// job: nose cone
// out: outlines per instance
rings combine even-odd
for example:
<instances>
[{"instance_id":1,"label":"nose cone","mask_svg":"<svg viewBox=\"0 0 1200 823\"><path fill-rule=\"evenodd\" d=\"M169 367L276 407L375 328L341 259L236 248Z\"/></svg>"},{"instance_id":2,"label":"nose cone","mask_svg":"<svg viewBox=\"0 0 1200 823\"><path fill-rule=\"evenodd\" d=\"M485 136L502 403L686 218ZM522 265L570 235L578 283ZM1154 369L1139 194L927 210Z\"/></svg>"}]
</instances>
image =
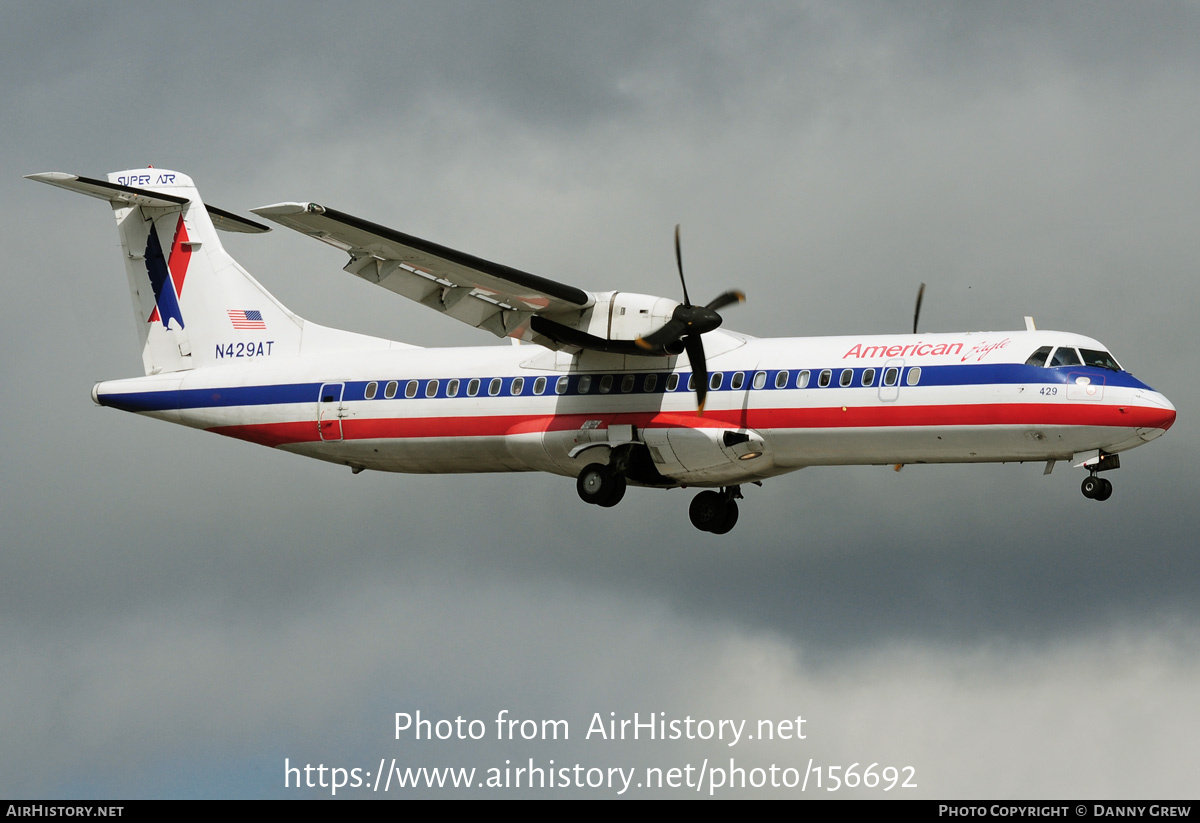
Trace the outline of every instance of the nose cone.
<instances>
[{"instance_id":1,"label":"nose cone","mask_svg":"<svg viewBox=\"0 0 1200 823\"><path fill-rule=\"evenodd\" d=\"M1145 392L1139 399L1146 404L1142 411L1143 427L1138 431L1143 440L1149 441L1160 436L1173 425L1176 419L1176 410L1173 404L1163 395L1157 392Z\"/></svg>"},{"instance_id":2,"label":"nose cone","mask_svg":"<svg viewBox=\"0 0 1200 823\"><path fill-rule=\"evenodd\" d=\"M1159 426L1164 431L1170 428L1176 420L1176 409L1166 398L1160 395L1162 402L1165 406Z\"/></svg>"}]
</instances>

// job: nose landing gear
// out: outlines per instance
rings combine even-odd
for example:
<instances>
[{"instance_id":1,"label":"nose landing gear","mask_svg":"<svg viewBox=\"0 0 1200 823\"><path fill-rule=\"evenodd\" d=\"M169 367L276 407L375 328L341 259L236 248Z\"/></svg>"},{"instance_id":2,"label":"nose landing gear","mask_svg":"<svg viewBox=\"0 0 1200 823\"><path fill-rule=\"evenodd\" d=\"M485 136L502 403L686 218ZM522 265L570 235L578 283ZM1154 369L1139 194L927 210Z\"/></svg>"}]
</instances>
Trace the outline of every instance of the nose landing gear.
<instances>
[{"instance_id":1,"label":"nose landing gear","mask_svg":"<svg viewBox=\"0 0 1200 823\"><path fill-rule=\"evenodd\" d=\"M1081 485L1081 492L1087 498L1102 501L1107 500L1112 495L1113 489L1112 482L1093 473L1084 479Z\"/></svg>"}]
</instances>

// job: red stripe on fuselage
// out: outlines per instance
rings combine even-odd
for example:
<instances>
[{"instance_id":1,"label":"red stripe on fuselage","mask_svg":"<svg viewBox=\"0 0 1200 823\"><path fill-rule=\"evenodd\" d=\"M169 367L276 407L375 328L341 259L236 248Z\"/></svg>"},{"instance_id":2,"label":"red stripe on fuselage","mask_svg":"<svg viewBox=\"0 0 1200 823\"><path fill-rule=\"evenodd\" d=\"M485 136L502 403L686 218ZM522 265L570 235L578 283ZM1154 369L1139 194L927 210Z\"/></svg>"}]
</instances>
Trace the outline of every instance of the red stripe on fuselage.
<instances>
[{"instance_id":1,"label":"red stripe on fuselage","mask_svg":"<svg viewBox=\"0 0 1200 823\"><path fill-rule=\"evenodd\" d=\"M1175 420L1176 412L1153 407L1092 404L1032 404L1001 404L759 409L753 410L711 410L702 417L681 413L604 413L557 415L520 415L452 417L343 418L343 440L395 439L445 437L481 437L578 430L588 421L600 421L599 428L630 423L641 428L749 428L758 430L793 429L984 426L1027 425L1168 429ZM316 419L303 421L212 427L209 431L273 447L320 440Z\"/></svg>"}]
</instances>

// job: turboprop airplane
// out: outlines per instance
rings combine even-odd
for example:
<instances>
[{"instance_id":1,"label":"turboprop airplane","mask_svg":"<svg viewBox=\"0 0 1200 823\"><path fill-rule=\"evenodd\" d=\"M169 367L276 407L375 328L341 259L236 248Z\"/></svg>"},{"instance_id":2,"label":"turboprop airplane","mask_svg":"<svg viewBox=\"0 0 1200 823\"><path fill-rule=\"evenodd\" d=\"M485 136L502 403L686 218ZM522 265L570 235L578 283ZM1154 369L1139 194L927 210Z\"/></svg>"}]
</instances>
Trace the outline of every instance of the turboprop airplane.
<instances>
[{"instance_id":1,"label":"turboprop airplane","mask_svg":"<svg viewBox=\"0 0 1200 823\"><path fill-rule=\"evenodd\" d=\"M117 219L146 375L96 384L91 393L97 403L364 470L424 473L543 471L576 478L578 494L588 504L616 506L630 484L654 488L702 487L689 506L692 524L717 535L734 528L743 486L814 465L1039 461L1048 473L1059 460L1087 470L1081 490L1088 499L1108 500L1113 485L1099 473L1120 467L1119 453L1161 436L1176 420L1172 403L1123 369L1100 342L1077 334L1037 330L1029 317L1021 331L918 335L919 293L912 335L761 339L723 329L720 311L744 298L732 290L701 306L688 297L676 231L676 254L684 301L632 293L588 291L491 262L313 203L282 203L252 210L255 214L339 248L350 256L345 270L467 324L526 345L479 348L424 348L316 325L291 313L227 254L215 230L266 232L269 226L204 204L190 178L177 172L149 168L111 173L103 180L62 173L29 174L29 178L108 201Z\"/></svg>"}]
</instances>

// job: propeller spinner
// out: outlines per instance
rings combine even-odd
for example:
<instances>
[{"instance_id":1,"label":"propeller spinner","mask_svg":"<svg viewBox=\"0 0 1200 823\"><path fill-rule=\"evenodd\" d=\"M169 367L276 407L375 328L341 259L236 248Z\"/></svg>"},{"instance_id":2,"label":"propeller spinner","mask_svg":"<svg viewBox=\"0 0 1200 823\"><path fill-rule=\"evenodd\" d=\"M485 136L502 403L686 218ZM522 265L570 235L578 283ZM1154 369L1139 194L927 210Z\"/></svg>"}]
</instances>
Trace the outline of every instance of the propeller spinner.
<instances>
[{"instance_id":1,"label":"propeller spinner","mask_svg":"<svg viewBox=\"0 0 1200 823\"><path fill-rule=\"evenodd\" d=\"M669 321L659 329L635 341L637 346L649 352L672 355L686 351L694 373L699 415L703 413L709 381L702 335L719 327L722 323L722 318L718 311L726 306L746 301L744 293L736 290L726 291L704 306L692 306L688 293L682 265L680 237L680 225L675 226L675 254L685 301L675 308Z\"/></svg>"}]
</instances>

